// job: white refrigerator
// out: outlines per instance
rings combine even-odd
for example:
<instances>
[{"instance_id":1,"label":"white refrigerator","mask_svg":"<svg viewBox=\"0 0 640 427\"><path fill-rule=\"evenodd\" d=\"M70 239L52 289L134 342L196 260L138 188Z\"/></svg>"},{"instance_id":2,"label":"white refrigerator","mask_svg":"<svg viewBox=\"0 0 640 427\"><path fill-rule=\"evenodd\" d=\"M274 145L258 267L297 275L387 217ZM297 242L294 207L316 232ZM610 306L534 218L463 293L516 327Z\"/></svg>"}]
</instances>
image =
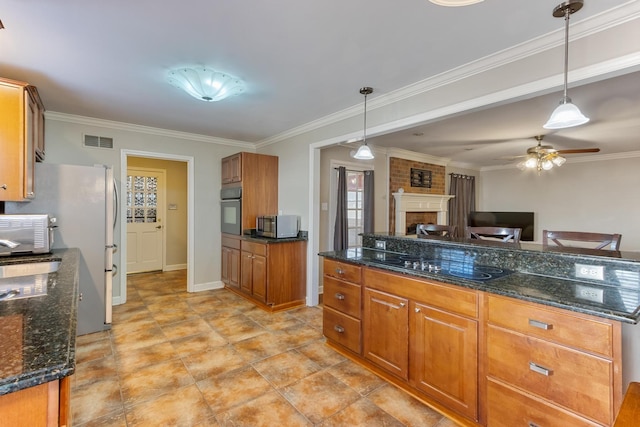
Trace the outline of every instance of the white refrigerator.
<instances>
[{"instance_id":1,"label":"white refrigerator","mask_svg":"<svg viewBox=\"0 0 640 427\"><path fill-rule=\"evenodd\" d=\"M28 202L14 203L5 203L5 212L9 214L44 213L56 218L53 248L79 248L81 253L79 272L79 281L80 295L78 305L77 335L82 335L109 329L112 319L112 293L113 277L117 270L113 263L114 244L113 239L117 203L112 169L103 165L91 166L65 165L42 163L35 163L35 199Z\"/></svg>"}]
</instances>

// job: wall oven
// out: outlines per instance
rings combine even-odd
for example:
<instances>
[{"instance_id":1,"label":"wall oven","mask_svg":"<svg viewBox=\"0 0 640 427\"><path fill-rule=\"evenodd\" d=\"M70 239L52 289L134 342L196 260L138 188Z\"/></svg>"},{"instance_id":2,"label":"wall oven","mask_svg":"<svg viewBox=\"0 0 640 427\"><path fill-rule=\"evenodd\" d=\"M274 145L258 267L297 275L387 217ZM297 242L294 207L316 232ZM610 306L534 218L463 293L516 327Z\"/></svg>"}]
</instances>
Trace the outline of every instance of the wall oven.
<instances>
[{"instance_id":1,"label":"wall oven","mask_svg":"<svg viewBox=\"0 0 640 427\"><path fill-rule=\"evenodd\" d=\"M242 187L232 187L230 188L223 188L220 193L221 201L221 229L222 233L241 235L242 231L241 227L242 217L242 202L241 198L242 194Z\"/></svg>"}]
</instances>

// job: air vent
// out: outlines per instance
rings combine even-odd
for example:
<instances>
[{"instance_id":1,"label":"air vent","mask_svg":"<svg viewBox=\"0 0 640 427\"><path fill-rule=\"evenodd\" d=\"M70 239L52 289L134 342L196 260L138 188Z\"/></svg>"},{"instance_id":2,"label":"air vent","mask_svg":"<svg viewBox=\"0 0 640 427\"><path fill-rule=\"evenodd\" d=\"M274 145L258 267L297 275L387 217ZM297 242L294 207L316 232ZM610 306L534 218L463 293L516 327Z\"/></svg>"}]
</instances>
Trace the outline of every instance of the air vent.
<instances>
[{"instance_id":1,"label":"air vent","mask_svg":"<svg viewBox=\"0 0 640 427\"><path fill-rule=\"evenodd\" d=\"M109 149L113 149L113 138L89 135L84 135L84 146L89 147Z\"/></svg>"}]
</instances>

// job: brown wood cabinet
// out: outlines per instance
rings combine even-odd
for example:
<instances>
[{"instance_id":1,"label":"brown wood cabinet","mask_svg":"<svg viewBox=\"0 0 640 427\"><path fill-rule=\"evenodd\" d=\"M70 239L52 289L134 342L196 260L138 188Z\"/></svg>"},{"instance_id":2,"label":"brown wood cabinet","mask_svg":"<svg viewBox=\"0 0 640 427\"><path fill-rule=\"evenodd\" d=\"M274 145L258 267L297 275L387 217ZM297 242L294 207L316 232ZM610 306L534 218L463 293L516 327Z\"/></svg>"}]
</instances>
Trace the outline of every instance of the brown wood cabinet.
<instances>
[{"instance_id":1,"label":"brown wood cabinet","mask_svg":"<svg viewBox=\"0 0 640 427\"><path fill-rule=\"evenodd\" d=\"M256 216L261 215L272 215L278 213L278 157L246 152L241 152L222 159L222 188L242 186L241 230L256 229Z\"/></svg>"},{"instance_id":2,"label":"brown wood cabinet","mask_svg":"<svg viewBox=\"0 0 640 427\"><path fill-rule=\"evenodd\" d=\"M0 131L0 150L2 154L0 158L0 201L23 201L33 198L35 194L34 183L34 171L36 156L44 159L44 109L36 88L26 83L0 78Z\"/></svg>"},{"instance_id":3,"label":"brown wood cabinet","mask_svg":"<svg viewBox=\"0 0 640 427\"><path fill-rule=\"evenodd\" d=\"M478 322L454 313L435 308L428 305L412 301L410 307L410 327L411 335L409 340L410 350L410 381L413 386L431 397L471 419L477 419L478 411Z\"/></svg>"},{"instance_id":4,"label":"brown wood cabinet","mask_svg":"<svg viewBox=\"0 0 640 427\"><path fill-rule=\"evenodd\" d=\"M239 236L223 235L222 240L222 247L221 278L224 284L239 289L240 287L240 240Z\"/></svg>"},{"instance_id":5,"label":"brown wood cabinet","mask_svg":"<svg viewBox=\"0 0 640 427\"><path fill-rule=\"evenodd\" d=\"M324 259L323 266L323 302L325 306L323 312L323 333L329 339L355 353L361 354L361 320L362 302L361 277L361 267L328 259Z\"/></svg>"},{"instance_id":6,"label":"brown wood cabinet","mask_svg":"<svg viewBox=\"0 0 640 427\"><path fill-rule=\"evenodd\" d=\"M237 183L242 181L242 156L240 152L231 156L222 159L222 184L226 184Z\"/></svg>"},{"instance_id":7,"label":"brown wood cabinet","mask_svg":"<svg viewBox=\"0 0 640 427\"><path fill-rule=\"evenodd\" d=\"M541 413L567 412L576 421L575 425L599 424L608 426L612 425L621 404L621 327L619 322L492 295L487 297L486 364L488 387L488 425L498 425L504 411L502 401L505 396L513 400L533 399L544 405ZM526 412L530 423L536 425L546 425L547 418ZM513 410L524 416L525 407L518 407Z\"/></svg>"},{"instance_id":8,"label":"brown wood cabinet","mask_svg":"<svg viewBox=\"0 0 640 427\"><path fill-rule=\"evenodd\" d=\"M408 381L409 343L409 330L408 299L376 290L364 288L363 334L364 357L384 369L403 379Z\"/></svg>"},{"instance_id":9,"label":"brown wood cabinet","mask_svg":"<svg viewBox=\"0 0 640 427\"><path fill-rule=\"evenodd\" d=\"M58 427L71 426L70 399L70 389L71 377L64 378L0 396L0 427L30 427L35 426Z\"/></svg>"},{"instance_id":10,"label":"brown wood cabinet","mask_svg":"<svg viewBox=\"0 0 640 427\"><path fill-rule=\"evenodd\" d=\"M261 307L270 311L281 310L305 304L306 290L306 241L294 241L262 243L256 239L240 238L240 287L227 286L227 288L249 299Z\"/></svg>"}]
</instances>

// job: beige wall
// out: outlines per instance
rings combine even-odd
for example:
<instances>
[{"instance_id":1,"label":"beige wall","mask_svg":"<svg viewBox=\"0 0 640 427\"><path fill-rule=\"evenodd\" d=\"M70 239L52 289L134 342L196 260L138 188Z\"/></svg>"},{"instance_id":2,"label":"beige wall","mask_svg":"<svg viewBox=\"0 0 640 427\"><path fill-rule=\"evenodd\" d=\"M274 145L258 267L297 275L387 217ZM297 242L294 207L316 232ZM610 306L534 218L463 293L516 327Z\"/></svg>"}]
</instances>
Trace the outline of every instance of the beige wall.
<instances>
[{"instance_id":1,"label":"beige wall","mask_svg":"<svg viewBox=\"0 0 640 427\"><path fill-rule=\"evenodd\" d=\"M173 270L187 267L187 225L188 221L187 208L187 162L181 162L128 156L127 167L138 167L165 170L166 176L166 209L164 219L166 250L165 269ZM176 205L176 209L167 209L171 204Z\"/></svg>"}]
</instances>

